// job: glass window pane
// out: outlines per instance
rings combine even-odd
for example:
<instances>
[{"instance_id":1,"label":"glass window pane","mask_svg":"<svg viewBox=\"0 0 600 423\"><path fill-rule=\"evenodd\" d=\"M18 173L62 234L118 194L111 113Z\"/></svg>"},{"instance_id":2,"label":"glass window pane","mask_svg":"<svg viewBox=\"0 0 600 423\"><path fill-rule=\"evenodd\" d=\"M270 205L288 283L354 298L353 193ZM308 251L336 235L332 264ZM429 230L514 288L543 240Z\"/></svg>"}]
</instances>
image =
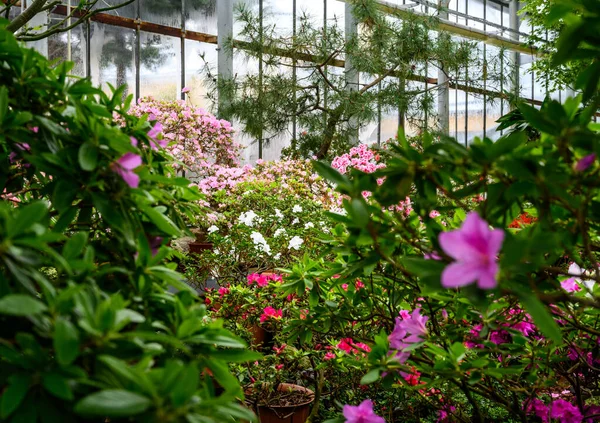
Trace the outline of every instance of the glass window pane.
<instances>
[{"instance_id":1,"label":"glass window pane","mask_svg":"<svg viewBox=\"0 0 600 423\"><path fill-rule=\"evenodd\" d=\"M180 58L181 54L180 45L181 40L178 38L143 32L143 30L140 34L141 47L140 56L141 67L140 72L140 84L141 96L151 96L157 99L166 100L174 100L180 98L181 84L181 62Z\"/></svg>"},{"instance_id":2,"label":"glass window pane","mask_svg":"<svg viewBox=\"0 0 600 423\"><path fill-rule=\"evenodd\" d=\"M116 87L127 83L128 87L127 93L130 94L134 92L135 88L135 63L134 59L135 41L135 31L128 29L117 27L96 22L91 22L90 49L90 57L91 76L92 82L96 85L101 85L104 90L108 91L107 82Z\"/></svg>"}]
</instances>

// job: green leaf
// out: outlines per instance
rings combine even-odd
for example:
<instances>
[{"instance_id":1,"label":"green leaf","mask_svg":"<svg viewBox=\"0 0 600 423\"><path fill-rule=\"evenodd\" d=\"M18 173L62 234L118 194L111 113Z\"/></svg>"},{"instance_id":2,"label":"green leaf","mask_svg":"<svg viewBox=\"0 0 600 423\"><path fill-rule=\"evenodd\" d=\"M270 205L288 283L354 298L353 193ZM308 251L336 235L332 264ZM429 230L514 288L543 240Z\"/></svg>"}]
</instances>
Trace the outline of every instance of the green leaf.
<instances>
[{"instance_id":1,"label":"green leaf","mask_svg":"<svg viewBox=\"0 0 600 423\"><path fill-rule=\"evenodd\" d=\"M11 415L19 406L25 397L29 388L30 382L29 376L21 375L15 375L10 378L10 383L6 389L5 389L0 402L0 417L4 419Z\"/></svg>"},{"instance_id":2,"label":"green leaf","mask_svg":"<svg viewBox=\"0 0 600 423\"><path fill-rule=\"evenodd\" d=\"M47 310L47 306L45 304L30 296L22 294L13 294L0 298L0 314L4 314L16 316L31 316L42 313Z\"/></svg>"},{"instance_id":3,"label":"green leaf","mask_svg":"<svg viewBox=\"0 0 600 423\"><path fill-rule=\"evenodd\" d=\"M345 192L351 191L351 185L350 181L347 176L342 174L326 163L317 161L312 162L314 168L317 173L325 179L332 182L337 185L339 189Z\"/></svg>"},{"instance_id":4,"label":"green leaf","mask_svg":"<svg viewBox=\"0 0 600 423\"><path fill-rule=\"evenodd\" d=\"M63 179L57 182L55 186L52 198L53 205L61 212L62 212L71 206L79 191L79 187L71 181Z\"/></svg>"},{"instance_id":5,"label":"green leaf","mask_svg":"<svg viewBox=\"0 0 600 423\"><path fill-rule=\"evenodd\" d=\"M8 236L12 237L20 234L31 228L33 224L39 222L45 218L48 211L48 207L44 202L36 201L24 207L20 208L17 216L13 223L8 228Z\"/></svg>"},{"instance_id":6,"label":"green leaf","mask_svg":"<svg viewBox=\"0 0 600 423\"><path fill-rule=\"evenodd\" d=\"M79 150L78 157L79 163L82 169L86 171L92 171L96 168L98 160L98 150L95 145L88 141L82 144Z\"/></svg>"},{"instance_id":7,"label":"green leaf","mask_svg":"<svg viewBox=\"0 0 600 423\"><path fill-rule=\"evenodd\" d=\"M558 344L562 343L562 335L559 326L542 302L538 298L538 297L530 292L519 292L519 298L528 313L532 316L533 320L536 325L544 335L553 341Z\"/></svg>"},{"instance_id":8,"label":"green leaf","mask_svg":"<svg viewBox=\"0 0 600 423\"><path fill-rule=\"evenodd\" d=\"M42 383L45 389L52 394L58 398L70 401L74 398L73 393L68 383L68 379L61 375L54 372L43 374Z\"/></svg>"},{"instance_id":9,"label":"green leaf","mask_svg":"<svg viewBox=\"0 0 600 423\"><path fill-rule=\"evenodd\" d=\"M134 416L144 412L151 406L151 402L147 397L125 390L113 389L96 392L84 398L77 403L74 409L77 414L90 417L94 416L101 417L118 418Z\"/></svg>"},{"instance_id":10,"label":"green leaf","mask_svg":"<svg viewBox=\"0 0 600 423\"><path fill-rule=\"evenodd\" d=\"M56 354L56 359L62 366L66 366L72 363L76 359L79 354L79 337L78 332L74 325L67 319L60 317L56 321L53 339L53 344Z\"/></svg>"},{"instance_id":11,"label":"green leaf","mask_svg":"<svg viewBox=\"0 0 600 423\"><path fill-rule=\"evenodd\" d=\"M8 90L6 86L2 86L1 88L0 86L0 123L2 123L3 122L5 117L8 110Z\"/></svg>"},{"instance_id":12,"label":"green leaf","mask_svg":"<svg viewBox=\"0 0 600 423\"><path fill-rule=\"evenodd\" d=\"M379 379L380 374L380 370L378 369L373 369L363 376L360 382L361 385L367 385L373 383Z\"/></svg>"},{"instance_id":13,"label":"green leaf","mask_svg":"<svg viewBox=\"0 0 600 423\"><path fill-rule=\"evenodd\" d=\"M173 222L171 219L159 211L158 208L153 208L149 206L140 206L140 208L153 223L163 232L169 235L174 236L179 236L181 233L179 229Z\"/></svg>"},{"instance_id":14,"label":"green leaf","mask_svg":"<svg viewBox=\"0 0 600 423\"><path fill-rule=\"evenodd\" d=\"M171 392L170 396L173 404L177 408L182 406L191 399L198 388L199 378L199 371L196 364L194 362L182 372L180 374L174 388Z\"/></svg>"},{"instance_id":15,"label":"green leaf","mask_svg":"<svg viewBox=\"0 0 600 423\"><path fill-rule=\"evenodd\" d=\"M353 222L357 227L364 228L368 226L370 219L369 213L367 209L366 205L363 200L356 198L351 200L349 212Z\"/></svg>"},{"instance_id":16,"label":"green leaf","mask_svg":"<svg viewBox=\"0 0 600 423\"><path fill-rule=\"evenodd\" d=\"M78 232L71 237L66 243L63 248L62 253L65 259L69 260L78 257L82 252L87 242L88 238L88 232Z\"/></svg>"},{"instance_id":17,"label":"green leaf","mask_svg":"<svg viewBox=\"0 0 600 423\"><path fill-rule=\"evenodd\" d=\"M530 125L542 132L552 135L557 135L561 131L556 127L555 123L548 119L542 112L531 106L525 103L520 103L518 107L521 112Z\"/></svg>"}]
</instances>

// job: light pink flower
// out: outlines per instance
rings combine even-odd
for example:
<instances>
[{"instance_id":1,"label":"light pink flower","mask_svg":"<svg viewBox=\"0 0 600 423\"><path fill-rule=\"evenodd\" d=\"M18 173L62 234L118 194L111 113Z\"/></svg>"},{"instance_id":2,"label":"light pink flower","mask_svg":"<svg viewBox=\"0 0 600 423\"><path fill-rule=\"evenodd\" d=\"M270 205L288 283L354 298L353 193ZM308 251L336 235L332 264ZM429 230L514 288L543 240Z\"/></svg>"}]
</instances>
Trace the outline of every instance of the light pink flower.
<instances>
[{"instance_id":1,"label":"light pink flower","mask_svg":"<svg viewBox=\"0 0 600 423\"><path fill-rule=\"evenodd\" d=\"M128 152L111 165L111 169L116 173L121 176L126 183L132 188L138 188L140 180L139 176L132 171L142 165L142 159L139 155L129 152Z\"/></svg>"},{"instance_id":2,"label":"light pink flower","mask_svg":"<svg viewBox=\"0 0 600 423\"><path fill-rule=\"evenodd\" d=\"M376 415L373 410L373 404L371 400L367 399L358 406L345 405L343 408L343 414L345 418L345 423L385 423L384 418Z\"/></svg>"},{"instance_id":3,"label":"light pink flower","mask_svg":"<svg viewBox=\"0 0 600 423\"><path fill-rule=\"evenodd\" d=\"M439 237L439 243L446 254L456 260L445 268L441 277L442 287L453 288L464 286L476 282L481 289L494 289L497 285L496 276L498 272L497 256L501 249L504 238L504 232L500 229L490 229L486 221L481 218L476 212L471 212L467 216L460 229L441 233Z\"/></svg>"},{"instance_id":4,"label":"light pink flower","mask_svg":"<svg viewBox=\"0 0 600 423\"><path fill-rule=\"evenodd\" d=\"M190 90L190 88L186 86L187 87L185 87L180 91L183 93L188 93Z\"/></svg>"}]
</instances>

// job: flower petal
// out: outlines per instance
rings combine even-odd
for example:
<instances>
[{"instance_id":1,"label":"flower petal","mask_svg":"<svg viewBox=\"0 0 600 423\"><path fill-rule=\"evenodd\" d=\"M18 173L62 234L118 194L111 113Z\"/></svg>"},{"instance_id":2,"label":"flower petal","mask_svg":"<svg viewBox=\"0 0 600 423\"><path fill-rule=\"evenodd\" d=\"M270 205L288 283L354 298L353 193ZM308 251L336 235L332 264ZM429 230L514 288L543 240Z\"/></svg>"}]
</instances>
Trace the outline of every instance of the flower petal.
<instances>
[{"instance_id":1,"label":"flower petal","mask_svg":"<svg viewBox=\"0 0 600 423\"><path fill-rule=\"evenodd\" d=\"M452 258L457 259L465 258L471 255L472 251L471 247L467 244L459 231L442 232L438 238L439 243L445 253Z\"/></svg>"},{"instance_id":2,"label":"flower petal","mask_svg":"<svg viewBox=\"0 0 600 423\"><path fill-rule=\"evenodd\" d=\"M134 153L129 152L124 154L121 158L117 160L117 164L122 168L126 170L132 170L138 167L142 164L142 157Z\"/></svg>"},{"instance_id":3,"label":"flower petal","mask_svg":"<svg viewBox=\"0 0 600 423\"><path fill-rule=\"evenodd\" d=\"M471 284L477 280L482 270L480 266L470 263L456 262L447 266L443 271L441 277L441 283L444 288L453 288L460 287Z\"/></svg>"},{"instance_id":4,"label":"flower petal","mask_svg":"<svg viewBox=\"0 0 600 423\"><path fill-rule=\"evenodd\" d=\"M140 177L132 171L128 170L124 170L121 172L119 172L125 182L132 188L138 188L140 181Z\"/></svg>"}]
</instances>

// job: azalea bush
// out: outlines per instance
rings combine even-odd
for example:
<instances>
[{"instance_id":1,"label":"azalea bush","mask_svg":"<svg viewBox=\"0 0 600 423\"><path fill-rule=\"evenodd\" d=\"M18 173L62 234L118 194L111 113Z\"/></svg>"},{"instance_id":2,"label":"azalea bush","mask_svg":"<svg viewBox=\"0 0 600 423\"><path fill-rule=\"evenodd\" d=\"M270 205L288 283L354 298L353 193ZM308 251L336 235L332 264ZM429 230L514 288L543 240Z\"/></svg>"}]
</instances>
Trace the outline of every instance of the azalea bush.
<instances>
[{"instance_id":1,"label":"azalea bush","mask_svg":"<svg viewBox=\"0 0 600 423\"><path fill-rule=\"evenodd\" d=\"M196 204L202 196L186 179L175 177L172 170L173 157L164 150L158 129L144 116L138 118L128 113L131 97L122 103L123 86L109 96L86 80L68 78L72 64L67 62L54 67L33 49L23 48L0 24L0 283L0 421L22 422L123 421L170 422L252 420L253 414L238 402L244 395L227 363L253 361L261 356L245 350L245 343L209 316L205 306L168 261L171 252L167 245L173 237L181 236L185 222L203 218ZM223 388L217 397L215 387Z\"/></svg>"},{"instance_id":2,"label":"azalea bush","mask_svg":"<svg viewBox=\"0 0 600 423\"><path fill-rule=\"evenodd\" d=\"M584 422L600 419L599 378L598 285L600 281L598 215L599 127L591 120L598 107L598 61L600 46L592 29L600 22L597 9L582 1L561 4L548 19L562 18L568 25L554 60L562 63L572 56L592 58L592 67L579 77L580 96L566 100L564 104L548 99L539 110L523 103L518 108L530 126L540 133L539 139L530 140L525 127L495 141L477 138L468 149L450 138L423 137L421 149L415 148L402 136L388 148L385 168L345 170L346 175L323 163L314 163L320 174L333 182L344 199L345 214L330 214L337 223L329 241L336 260L304 260L291 267L282 294L309 294L309 309L305 318L288 322L289 343L309 344L315 336L351 336L350 352L358 342L368 345L369 352L359 356L365 368L361 382L392 394L400 401L410 395L428 404L432 420L473 422L498 421ZM389 413L366 394L341 409L339 421L348 423L394 421L412 421L402 408ZM411 196L409 213L394 206ZM361 289L349 289L360 279Z\"/></svg>"},{"instance_id":3,"label":"azalea bush","mask_svg":"<svg viewBox=\"0 0 600 423\"><path fill-rule=\"evenodd\" d=\"M307 253L318 253L322 251L321 234L330 230L329 220L325 216L323 205L312 200L294 196L291 189L282 189L288 195L281 195L281 182L259 181L236 184L234 188L217 192L212 197L217 207L213 214L214 219L211 226L207 229L207 239L213 243L213 249L190 257L190 269L197 274L193 277L202 281L209 275L217 279L221 285L240 283L244 284L249 273L270 270L286 266Z\"/></svg>"},{"instance_id":4,"label":"azalea bush","mask_svg":"<svg viewBox=\"0 0 600 423\"><path fill-rule=\"evenodd\" d=\"M200 178L214 174L222 167L239 166L239 155L242 147L232 139L234 132L230 122L219 119L202 108L194 106L184 100L172 101L161 101L148 97L140 99L129 109L129 113L138 117L147 116L147 119L155 124L153 128L157 133L162 133L163 145L178 161L173 164L177 168L189 172L195 177Z\"/></svg>"}]
</instances>

